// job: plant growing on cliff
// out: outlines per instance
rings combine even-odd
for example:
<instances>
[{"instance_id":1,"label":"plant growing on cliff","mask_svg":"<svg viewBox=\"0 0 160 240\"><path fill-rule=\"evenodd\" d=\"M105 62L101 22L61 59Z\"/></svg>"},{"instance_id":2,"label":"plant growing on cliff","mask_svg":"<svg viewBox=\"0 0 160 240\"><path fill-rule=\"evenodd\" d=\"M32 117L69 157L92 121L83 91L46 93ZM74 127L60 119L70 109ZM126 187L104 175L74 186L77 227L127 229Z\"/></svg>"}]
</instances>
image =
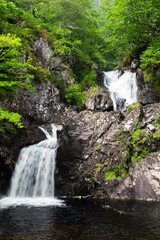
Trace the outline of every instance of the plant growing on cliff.
<instances>
[{"instance_id":1,"label":"plant growing on cliff","mask_svg":"<svg viewBox=\"0 0 160 240\"><path fill-rule=\"evenodd\" d=\"M3 35L0 35L0 92L1 96L6 94L9 93L14 92L19 88L24 88L29 89L32 91L34 90L33 85L32 85L30 80L33 79L33 75L32 75L28 73L28 69L35 69L31 64L31 58L28 58L28 60L23 62L22 57L25 56L25 52L21 49L22 46L20 38L18 38L14 35L8 34L7 36Z\"/></svg>"},{"instance_id":2,"label":"plant growing on cliff","mask_svg":"<svg viewBox=\"0 0 160 240\"><path fill-rule=\"evenodd\" d=\"M127 115L128 114L132 111L140 106L140 104L141 103L137 102L136 103L129 106L127 111Z\"/></svg>"},{"instance_id":3,"label":"plant growing on cliff","mask_svg":"<svg viewBox=\"0 0 160 240\"><path fill-rule=\"evenodd\" d=\"M28 89L32 91L34 90L34 88L30 81L33 77L34 76L28 73L28 69L35 69L31 64L31 58L29 58L26 62L22 62L22 56L26 53L22 50L22 46L20 38L18 38L14 35L9 34L7 35L0 35L0 98L2 99L8 96L9 98L11 94L16 93L17 89L23 88ZM14 113L10 113L7 111L3 111L0 107L0 121L6 120L15 124L19 127L21 127L20 120L21 117L18 114Z\"/></svg>"},{"instance_id":4,"label":"plant growing on cliff","mask_svg":"<svg viewBox=\"0 0 160 240\"><path fill-rule=\"evenodd\" d=\"M17 113L6 111L5 111L0 108L0 132L3 132L5 127L7 130L10 129L14 129L11 124L6 124L6 122L8 122L14 124L19 128L22 128L21 120L21 116Z\"/></svg>"},{"instance_id":5,"label":"plant growing on cliff","mask_svg":"<svg viewBox=\"0 0 160 240\"><path fill-rule=\"evenodd\" d=\"M125 164L122 166L120 166L116 168L113 170L108 171L105 173L105 177L104 179L105 181L110 180L116 178L116 179L120 179L124 177L125 177L125 176L127 173L128 166Z\"/></svg>"},{"instance_id":6,"label":"plant growing on cliff","mask_svg":"<svg viewBox=\"0 0 160 240\"><path fill-rule=\"evenodd\" d=\"M79 107L83 106L85 102L85 92L80 84L74 84L70 85L65 91L66 91L65 97L69 103L75 104Z\"/></svg>"}]
</instances>

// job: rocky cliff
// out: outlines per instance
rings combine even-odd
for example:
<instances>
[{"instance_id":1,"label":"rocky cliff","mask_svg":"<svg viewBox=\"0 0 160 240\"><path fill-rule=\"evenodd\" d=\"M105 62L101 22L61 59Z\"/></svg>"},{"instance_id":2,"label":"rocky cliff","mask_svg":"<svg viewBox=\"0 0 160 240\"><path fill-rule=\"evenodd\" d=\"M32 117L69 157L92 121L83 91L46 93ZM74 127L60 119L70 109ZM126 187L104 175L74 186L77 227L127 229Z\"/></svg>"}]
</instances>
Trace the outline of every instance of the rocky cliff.
<instances>
[{"instance_id":1,"label":"rocky cliff","mask_svg":"<svg viewBox=\"0 0 160 240\"><path fill-rule=\"evenodd\" d=\"M61 130L58 131L59 145L57 156L57 164L55 176L56 186L56 195L63 196L83 195L92 197L128 199L145 199L160 200L159 190L160 182L160 103L155 103L154 94L143 82L143 72L138 68L137 73L139 85L139 103L134 104L119 111L113 111L113 105L107 90L100 87L95 87L87 90L86 95L85 110L78 112L76 107L70 106L63 103L60 97L60 92L53 82L47 80L39 82L35 82L35 92L32 93L27 90L17 94L15 98L0 104L23 115L24 129L17 130L16 134L7 133L1 134L0 161L1 166L0 175L0 192L7 190L12 172L19 152L22 147L36 143L46 138L37 126L42 125L49 131L50 123L54 123L61 126ZM34 49L34 53L37 58L39 66L43 67L66 85L74 82L72 71L68 67L64 65L60 58L54 56L47 42L43 39L39 39L35 42ZM98 72L99 80L102 86L102 73Z\"/></svg>"},{"instance_id":2,"label":"rocky cliff","mask_svg":"<svg viewBox=\"0 0 160 240\"><path fill-rule=\"evenodd\" d=\"M90 195L96 197L120 198L121 199L127 198L146 199L150 199L159 200L159 179L160 175L159 171L160 129L160 118L159 114L160 110L160 104L155 104L143 106L139 105L133 105L120 111L114 112L98 112L84 111L77 114L72 114L65 124L63 139L58 150L57 163L57 194L61 195L65 192L70 195Z\"/></svg>"}]
</instances>

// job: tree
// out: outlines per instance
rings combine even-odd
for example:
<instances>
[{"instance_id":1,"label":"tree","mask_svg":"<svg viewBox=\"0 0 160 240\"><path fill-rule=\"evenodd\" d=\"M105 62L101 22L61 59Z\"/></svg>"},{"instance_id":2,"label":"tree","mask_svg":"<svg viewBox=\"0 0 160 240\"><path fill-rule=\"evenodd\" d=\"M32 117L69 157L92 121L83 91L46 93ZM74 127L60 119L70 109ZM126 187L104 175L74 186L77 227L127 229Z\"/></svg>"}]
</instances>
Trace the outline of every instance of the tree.
<instances>
[{"instance_id":1,"label":"tree","mask_svg":"<svg viewBox=\"0 0 160 240\"><path fill-rule=\"evenodd\" d=\"M160 33L159 34L160 26L160 1L158 0L114 0L116 1L108 0L103 0L103 9L106 13L107 21L105 27L107 33L110 37L113 44L113 47L117 47L127 55L129 51L132 51L133 55L137 55L137 57L146 49L152 40L152 39L157 37Z\"/></svg>"},{"instance_id":2,"label":"tree","mask_svg":"<svg viewBox=\"0 0 160 240\"><path fill-rule=\"evenodd\" d=\"M21 48L22 46L20 38L18 38L14 35L8 34L7 36L3 35L0 35L0 91L1 95L5 94L9 91L10 92L14 92L19 88L27 88L33 91L33 87L30 81L33 77L34 76L28 73L28 69L36 69L30 64L31 62L31 58L28 58L28 60L23 62L22 58L25 57L24 53Z\"/></svg>"},{"instance_id":3,"label":"tree","mask_svg":"<svg viewBox=\"0 0 160 240\"><path fill-rule=\"evenodd\" d=\"M3 35L0 35L0 98L2 99L8 97L19 89L22 88L29 89L32 91L34 90L33 86L30 80L34 77L32 75L28 73L28 69L35 69L31 64L31 58L28 58L27 62L22 60L23 56L25 56L25 52L22 50L22 46L20 38L18 38L14 35L8 34L7 36ZM15 124L19 127L21 126L20 121L20 117L18 114L10 113L6 111L3 111L0 107L0 121L5 120L6 120Z\"/></svg>"}]
</instances>

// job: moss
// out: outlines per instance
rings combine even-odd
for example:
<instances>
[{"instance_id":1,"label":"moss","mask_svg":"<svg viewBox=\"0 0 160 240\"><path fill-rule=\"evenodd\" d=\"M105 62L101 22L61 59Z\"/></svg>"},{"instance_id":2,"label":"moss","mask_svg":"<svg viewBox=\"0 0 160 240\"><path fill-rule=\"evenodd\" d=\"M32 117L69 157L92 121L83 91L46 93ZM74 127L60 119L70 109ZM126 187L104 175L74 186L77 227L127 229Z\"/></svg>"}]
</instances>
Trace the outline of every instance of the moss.
<instances>
[{"instance_id":1,"label":"moss","mask_svg":"<svg viewBox=\"0 0 160 240\"><path fill-rule=\"evenodd\" d=\"M87 97L91 97L92 98L96 96L98 96L96 95L100 93L100 90L96 87L92 86L89 90L89 92L87 92Z\"/></svg>"},{"instance_id":2,"label":"moss","mask_svg":"<svg viewBox=\"0 0 160 240\"><path fill-rule=\"evenodd\" d=\"M156 70L148 68L144 71L144 82L150 82L153 87L153 88L156 93L160 93L160 76L158 75L156 75Z\"/></svg>"},{"instance_id":3,"label":"moss","mask_svg":"<svg viewBox=\"0 0 160 240\"><path fill-rule=\"evenodd\" d=\"M106 172L104 180L106 181L109 180L116 178L115 172L113 171L110 171Z\"/></svg>"},{"instance_id":4,"label":"moss","mask_svg":"<svg viewBox=\"0 0 160 240\"><path fill-rule=\"evenodd\" d=\"M90 183L95 182L95 177L91 177L89 181Z\"/></svg>"},{"instance_id":5,"label":"moss","mask_svg":"<svg viewBox=\"0 0 160 240\"><path fill-rule=\"evenodd\" d=\"M140 121L139 117L135 119L135 128L140 128Z\"/></svg>"},{"instance_id":6,"label":"moss","mask_svg":"<svg viewBox=\"0 0 160 240\"><path fill-rule=\"evenodd\" d=\"M120 179L126 176L127 172L127 170L128 166L125 164L122 166L120 166L114 169L115 170L108 171L105 173L105 177L104 179L105 181L110 180L116 178L116 179Z\"/></svg>"},{"instance_id":7,"label":"moss","mask_svg":"<svg viewBox=\"0 0 160 240\"><path fill-rule=\"evenodd\" d=\"M128 134L126 134L120 129L118 129L118 133L116 134L116 138L119 140L121 145L124 146L127 144L128 140Z\"/></svg>"},{"instance_id":8,"label":"moss","mask_svg":"<svg viewBox=\"0 0 160 240\"><path fill-rule=\"evenodd\" d=\"M158 140L160 140L160 129L154 133L153 134L153 139L157 141Z\"/></svg>"},{"instance_id":9,"label":"moss","mask_svg":"<svg viewBox=\"0 0 160 240\"><path fill-rule=\"evenodd\" d=\"M140 106L140 104L141 103L137 102L136 103L129 106L127 111L127 115L128 114L132 111Z\"/></svg>"},{"instance_id":10,"label":"moss","mask_svg":"<svg viewBox=\"0 0 160 240\"><path fill-rule=\"evenodd\" d=\"M101 149L100 146L98 146L94 149L97 151L99 151Z\"/></svg>"},{"instance_id":11,"label":"moss","mask_svg":"<svg viewBox=\"0 0 160 240\"><path fill-rule=\"evenodd\" d=\"M96 172L98 173L102 170L103 166L102 162L101 164L100 162L95 169Z\"/></svg>"},{"instance_id":12,"label":"moss","mask_svg":"<svg viewBox=\"0 0 160 240\"><path fill-rule=\"evenodd\" d=\"M156 127L158 127L160 130L160 115L156 116L158 117L155 117L154 123Z\"/></svg>"},{"instance_id":13,"label":"moss","mask_svg":"<svg viewBox=\"0 0 160 240\"><path fill-rule=\"evenodd\" d=\"M141 129L137 129L132 133L131 134L131 138L132 136L131 142L133 143L138 142L141 138L142 130Z\"/></svg>"}]
</instances>

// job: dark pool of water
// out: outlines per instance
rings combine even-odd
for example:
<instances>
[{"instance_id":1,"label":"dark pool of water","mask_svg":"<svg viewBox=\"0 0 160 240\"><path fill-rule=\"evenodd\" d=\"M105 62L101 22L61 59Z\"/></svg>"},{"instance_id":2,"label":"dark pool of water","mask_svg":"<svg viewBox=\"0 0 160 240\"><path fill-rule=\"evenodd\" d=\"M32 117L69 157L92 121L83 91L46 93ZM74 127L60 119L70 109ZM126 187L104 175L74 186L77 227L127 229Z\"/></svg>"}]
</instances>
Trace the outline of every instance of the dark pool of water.
<instances>
[{"instance_id":1,"label":"dark pool of water","mask_svg":"<svg viewBox=\"0 0 160 240\"><path fill-rule=\"evenodd\" d=\"M11 240L15 239L18 240L22 239L27 240L111 240L160 240L160 203L150 202L145 203L141 202L115 201L97 201L80 199L65 199L66 207L37 207L39 208L21 206L13 207L6 209L0 209L0 240Z\"/></svg>"}]
</instances>

